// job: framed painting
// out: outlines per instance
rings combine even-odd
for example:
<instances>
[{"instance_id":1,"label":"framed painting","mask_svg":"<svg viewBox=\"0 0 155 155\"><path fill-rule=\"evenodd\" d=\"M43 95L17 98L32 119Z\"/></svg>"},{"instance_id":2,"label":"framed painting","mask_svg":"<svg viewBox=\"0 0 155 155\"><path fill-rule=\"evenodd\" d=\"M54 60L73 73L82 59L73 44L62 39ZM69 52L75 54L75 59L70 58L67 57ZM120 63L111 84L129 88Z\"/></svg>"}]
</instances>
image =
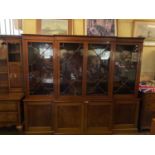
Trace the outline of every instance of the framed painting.
<instances>
[{"instance_id":1,"label":"framed painting","mask_svg":"<svg viewBox=\"0 0 155 155\"><path fill-rule=\"evenodd\" d=\"M134 21L133 37L141 37L145 38L144 45L149 46L155 46L155 21L150 21L148 20L142 21L136 20L138 21Z\"/></svg>"},{"instance_id":2,"label":"framed painting","mask_svg":"<svg viewBox=\"0 0 155 155\"><path fill-rule=\"evenodd\" d=\"M39 34L54 35L71 35L72 33L72 20L62 19L38 19L37 22L37 33Z\"/></svg>"},{"instance_id":3,"label":"framed painting","mask_svg":"<svg viewBox=\"0 0 155 155\"><path fill-rule=\"evenodd\" d=\"M86 28L85 27L86 31L86 35L91 36L117 36L117 20L115 19L87 19L86 22L85 26Z\"/></svg>"}]
</instances>

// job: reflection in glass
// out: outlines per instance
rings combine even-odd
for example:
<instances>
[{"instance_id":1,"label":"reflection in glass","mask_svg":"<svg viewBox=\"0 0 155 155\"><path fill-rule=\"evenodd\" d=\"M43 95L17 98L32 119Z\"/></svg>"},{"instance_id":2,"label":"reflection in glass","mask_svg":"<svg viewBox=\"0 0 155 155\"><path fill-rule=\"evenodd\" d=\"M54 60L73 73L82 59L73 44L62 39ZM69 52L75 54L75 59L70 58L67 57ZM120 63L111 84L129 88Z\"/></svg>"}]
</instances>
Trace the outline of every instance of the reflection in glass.
<instances>
[{"instance_id":1,"label":"reflection in glass","mask_svg":"<svg viewBox=\"0 0 155 155\"><path fill-rule=\"evenodd\" d=\"M88 58L87 75L87 95L107 95L108 93L108 81L109 69L110 51L110 45L98 44L89 44L88 49Z\"/></svg>"},{"instance_id":2,"label":"reflection in glass","mask_svg":"<svg viewBox=\"0 0 155 155\"><path fill-rule=\"evenodd\" d=\"M52 45L51 43L47 43L31 42L32 43L28 43L29 63L29 79L30 95L43 95L52 94L53 92L53 52Z\"/></svg>"},{"instance_id":3,"label":"reflection in glass","mask_svg":"<svg viewBox=\"0 0 155 155\"><path fill-rule=\"evenodd\" d=\"M83 57L83 45L79 43L61 43L60 46L61 59L60 66L61 64L60 73L60 91L61 95L73 95L77 96L82 94L82 75Z\"/></svg>"},{"instance_id":4,"label":"reflection in glass","mask_svg":"<svg viewBox=\"0 0 155 155\"><path fill-rule=\"evenodd\" d=\"M114 90L113 90L115 94L133 94L135 89L136 74L138 58L138 45L117 45L115 55L115 69L114 86Z\"/></svg>"}]
</instances>

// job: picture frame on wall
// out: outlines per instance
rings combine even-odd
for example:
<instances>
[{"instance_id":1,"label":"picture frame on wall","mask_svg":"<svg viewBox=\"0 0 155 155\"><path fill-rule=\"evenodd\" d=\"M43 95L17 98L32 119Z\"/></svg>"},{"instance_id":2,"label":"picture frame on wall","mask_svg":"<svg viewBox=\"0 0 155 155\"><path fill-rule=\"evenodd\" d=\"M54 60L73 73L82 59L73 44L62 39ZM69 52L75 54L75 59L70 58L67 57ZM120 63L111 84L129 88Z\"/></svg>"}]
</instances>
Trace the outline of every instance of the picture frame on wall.
<instances>
[{"instance_id":1,"label":"picture frame on wall","mask_svg":"<svg viewBox=\"0 0 155 155\"><path fill-rule=\"evenodd\" d=\"M155 46L155 21L151 21L147 20L149 21L145 20L146 21L141 20L137 20L137 22L135 19L133 27L134 28L133 31L133 37L140 37L145 38L144 45L147 46Z\"/></svg>"},{"instance_id":2,"label":"picture frame on wall","mask_svg":"<svg viewBox=\"0 0 155 155\"><path fill-rule=\"evenodd\" d=\"M86 35L91 36L117 36L117 20L115 19L87 19L85 22L85 27Z\"/></svg>"},{"instance_id":3,"label":"picture frame on wall","mask_svg":"<svg viewBox=\"0 0 155 155\"><path fill-rule=\"evenodd\" d=\"M72 33L72 20L70 19L38 19L37 22L37 32L38 34L53 35L71 35Z\"/></svg>"}]
</instances>

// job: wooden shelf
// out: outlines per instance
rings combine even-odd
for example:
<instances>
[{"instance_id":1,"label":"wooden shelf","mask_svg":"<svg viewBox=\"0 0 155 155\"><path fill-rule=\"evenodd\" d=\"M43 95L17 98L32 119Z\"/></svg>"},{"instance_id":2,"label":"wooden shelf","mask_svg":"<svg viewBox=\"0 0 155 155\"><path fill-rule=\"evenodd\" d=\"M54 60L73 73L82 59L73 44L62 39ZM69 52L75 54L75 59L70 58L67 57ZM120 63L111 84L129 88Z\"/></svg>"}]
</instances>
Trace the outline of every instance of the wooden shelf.
<instances>
[{"instance_id":1,"label":"wooden shelf","mask_svg":"<svg viewBox=\"0 0 155 155\"><path fill-rule=\"evenodd\" d=\"M20 52L11 52L8 54L20 54Z\"/></svg>"},{"instance_id":2,"label":"wooden shelf","mask_svg":"<svg viewBox=\"0 0 155 155\"><path fill-rule=\"evenodd\" d=\"M11 61L7 63L11 64L21 64L21 62L19 61Z\"/></svg>"}]
</instances>

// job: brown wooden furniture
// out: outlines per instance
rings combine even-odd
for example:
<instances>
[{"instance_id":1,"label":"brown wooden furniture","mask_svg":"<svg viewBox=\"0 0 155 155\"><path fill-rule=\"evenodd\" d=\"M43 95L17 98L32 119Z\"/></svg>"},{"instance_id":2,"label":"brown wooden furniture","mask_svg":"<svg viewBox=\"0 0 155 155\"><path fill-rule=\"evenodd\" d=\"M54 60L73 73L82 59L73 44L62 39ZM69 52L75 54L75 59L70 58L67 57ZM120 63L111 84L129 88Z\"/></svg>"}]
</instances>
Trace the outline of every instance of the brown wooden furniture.
<instances>
[{"instance_id":1,"label":"brown wooden furniture","mask_svg":"<svg viewBox=\"0 0 155 155\"><path fill-rule=\"evenodd\" d=\"M133 131L137 131L137 119L139 107L139 101L137 97L139 78L141 53L143 45L143 38L129 38L107 37L70 36L57 36L35 35L28 35L23 35L24 65L24 72L26 93L26 97L24 101L25 117L25 129L27 134L44 134L48 133L61 134L108 134Z\"/></svg>"},{"instance_id":2,"label":"brown wooden furniture","mask_svg":"<svg viewBox=\"0 0 155 155\"><path fill-rule=\"evenodd\" d=\"M6 126L15 125L18 127L16 128L21 128L20 107L20 103L23 96L22 91L23 93L23 88L22 79L23 75L22 74L22 68L21 49L21 37L17 36L0 36L0 127Z\"/></svg>"},{"instance_id":3,"label":"brown wooden furniture","mask_svg":"<svg viewBox=\"0 0 155 155\"><path fill-rule=\"evenodd\" d=\"M151 125L152 119L153 118L155 117L155 93L143 93L141 96L141 108L139 122L140 120L139 124L140 122L139 126L140 130L149 130L151 129Z\"/></svg>"},{"instance_id":4,"label":"brown wooden furniture","mask_svg":"<svg viewBox=\"0 0 155 155\"><path fill-rule=\"evenodd\" d=\"M151 128L150 133L151 135L155 135L155 118L152 118L151 124Z\"/></svg>"}]
</instances>

